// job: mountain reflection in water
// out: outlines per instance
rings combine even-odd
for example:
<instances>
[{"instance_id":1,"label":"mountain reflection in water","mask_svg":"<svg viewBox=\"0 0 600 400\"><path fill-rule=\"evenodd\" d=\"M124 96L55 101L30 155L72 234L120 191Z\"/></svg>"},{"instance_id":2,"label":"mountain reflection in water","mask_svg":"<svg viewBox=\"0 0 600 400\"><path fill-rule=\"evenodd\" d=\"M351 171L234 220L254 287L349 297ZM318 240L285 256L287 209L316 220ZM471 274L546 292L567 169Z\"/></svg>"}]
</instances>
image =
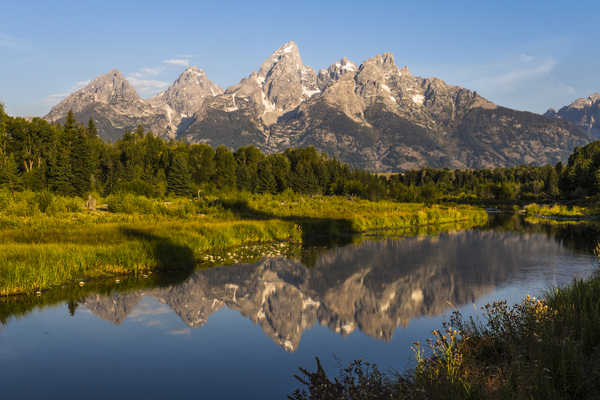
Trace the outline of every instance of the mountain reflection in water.
<instances>
[{"instance_id":1,"label":"mountain reflection in water","mask_svg":"<svg viewBox=\"0 0 600 400\"><path fill-rule=\"evenodd\" d=\"M477 230L447 233L433 237L429 236L379 240L328 250L319 256L315 266L308 268L296 261L284 258L271 258L258 263L206 269L195 272L183 284L108 295L93 294L80 302L97 316L119 326L134 312L139 301L145 296L152 296L168 306L191 328L201 328L214 312L224 307L234 310L259 325L266 334L288 352L298 349L303 332L318 323L344 336L358 329L376 339L390 341L397 326L406 326L414 318L438 315L451 308L474 302L483 295L513 280L526 279L529 273L553 273L553 267L561 257L574 253L545 234Z\"/></svg>"}]
</instances>

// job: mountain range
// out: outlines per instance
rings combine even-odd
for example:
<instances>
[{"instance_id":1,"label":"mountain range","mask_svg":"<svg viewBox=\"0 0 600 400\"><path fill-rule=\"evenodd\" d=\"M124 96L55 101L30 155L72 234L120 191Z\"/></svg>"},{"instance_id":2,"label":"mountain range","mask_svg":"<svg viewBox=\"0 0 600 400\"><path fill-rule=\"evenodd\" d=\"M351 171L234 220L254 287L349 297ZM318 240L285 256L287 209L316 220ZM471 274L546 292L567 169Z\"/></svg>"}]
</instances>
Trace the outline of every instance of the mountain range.
<instances>
[{"instance_id":1,"label":"mountain range","mask_svg":"<svg viewBox=\"0 0 600 400\"><path fill-rule=\"evenodd\" d=\"M55 106L44 118L52 122L63 122L70 109L79 121L94 120L103 139L113 141L140 125L161 137L232 148L253 145L268 153L278 152L290 147L312 146L355 167L377 171L395 171L421 167L473 168L553 163L565 160L575 147L587 144L598 131L598 101L579 117L569 110L542 115L501 107L480 96L477 92L448 84L438 78L422 78L411 74L407 67L398 67L391 53L379 54L357 65L345 57L318 72L303 64L296 43L288 42L278 49L255 71L235 85L224 89L210 81L204 71L195 67L188 67L167 90L150 99L142 99L118 69L99 76Z\"/></svg>"}]
</instances>

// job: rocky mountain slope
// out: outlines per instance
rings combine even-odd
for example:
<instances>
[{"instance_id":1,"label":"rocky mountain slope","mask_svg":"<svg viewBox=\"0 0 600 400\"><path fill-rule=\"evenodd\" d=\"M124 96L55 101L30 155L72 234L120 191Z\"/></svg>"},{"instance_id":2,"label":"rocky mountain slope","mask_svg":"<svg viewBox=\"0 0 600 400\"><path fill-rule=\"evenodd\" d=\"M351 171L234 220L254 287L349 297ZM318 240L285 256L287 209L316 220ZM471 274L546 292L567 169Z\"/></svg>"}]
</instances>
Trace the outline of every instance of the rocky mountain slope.
<instances>
[{"instance_id":1,"label":"rocky mountain slope","mask_svg":"<svg viewBox=\"0 0 600 400\"><path fill-rule=\"evenodd\" d=\"M163 109L171 118L170 122L180 130L185 127L196 111L200 109L205 99L216 96L224 92L221 88L208 79L204 71L196 67L188 67L166 91L160 93L155 97L149 100L149 103L156 107Z\"/></svg>"},{"instance_id":2,"label":"rocky mountain slope","mask_svg":"<svg viewBox=\"0 0 600 400\"><path fill-rule=\"evenodd\" d=\"M87 86L70 95L53 108L44 118L51 122L63 122L69 110L73 111L77 120L84 123L91 118L96 122L99 133L102 138L109 141L114 141L121 137L125 131L133 131L139 125L154 132L160 132L167 136L174 136L177 126L172 123L172 119L167 110L155 107L139 96L130 84L118 70L114 70L106 74L101 75L92 80Z\"/></svg>"},{"instance_id":3,"label":"rocky mountain slope","mask_svg":"<svg viewBox=\"0 0 600 400\"><path fill-rule=\"evenodd\" d=\"M545 116L556 118L560 118L573 123L585 130L587 133L595 139L600 139L600 94L595 93L586 98L579 98L570 104L559 109L558 112L553 109L549 109L545 114Z\"/></svg>"},{"instance_id":4,"label":"rocky mountain slope","mask_svg":"<svg viewBox=\"0 0 600 400\"><path fill-rule=\"evenodd\" d=\"M71 108L79 120L96 119L102 137L110 141L139 124L161 136L216 146L222 144L232 148L253 144L267 152L276 152L292 147L311 145L356 167L381 171L393 171L424 166L466 168L552 163L566 159L574 147L587 143L591 139L586 131L565 120L499 107L469 89L449 85L437 78L422 78L412 75L407 67L399 68L389 52L366 60L359 66L345 58L318 72L303 64L296 43L288 42L275 51L256 71L224 91L208 80L204 72L196 68L188 68L168 90L149 100L141 100L117 70L100 77L53 108L46 119L60 122Z\"/></svg>"}]
</instances>

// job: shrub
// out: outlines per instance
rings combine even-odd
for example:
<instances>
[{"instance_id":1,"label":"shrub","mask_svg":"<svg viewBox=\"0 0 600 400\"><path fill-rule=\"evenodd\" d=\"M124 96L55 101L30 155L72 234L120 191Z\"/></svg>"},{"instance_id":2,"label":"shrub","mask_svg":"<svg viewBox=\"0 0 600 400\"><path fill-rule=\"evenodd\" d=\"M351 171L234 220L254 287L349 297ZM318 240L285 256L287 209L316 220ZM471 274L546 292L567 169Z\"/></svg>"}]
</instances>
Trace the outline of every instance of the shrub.
<instances>
[{"instance_id":1,"label":"shrub","mask_svg":"<svg viewBox=\"0 0 600 400\"><path fill-rule=\"evenodd\" d=\"M37 200L39 210L43 213L45 213L52 204L53 202L53 197L54 197L52 193L48 191L41 191L36 194L36 202Z\"/></svg>"}]
</instances>

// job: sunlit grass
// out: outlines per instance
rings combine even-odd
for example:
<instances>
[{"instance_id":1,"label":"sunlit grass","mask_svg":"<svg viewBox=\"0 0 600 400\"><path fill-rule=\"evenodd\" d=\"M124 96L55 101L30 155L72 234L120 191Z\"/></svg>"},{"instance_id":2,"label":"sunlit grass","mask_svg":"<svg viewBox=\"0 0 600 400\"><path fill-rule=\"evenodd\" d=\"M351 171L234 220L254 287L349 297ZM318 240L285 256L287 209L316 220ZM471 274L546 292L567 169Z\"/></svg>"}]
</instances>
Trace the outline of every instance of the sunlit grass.
<instances>
[{"instance_id":1,"label":"sunlit grass","mask_svg":"<svg viewBox=\"0 0 600 400\"><path fill-rule=\"evenodd\" d=\"M533 203L525 206L526 213L531 216L536 216L561 218L579 218L589 216L593 214L593 210L584 207L574 206L569 206L557 204L551 205L540 205Z\"/></svg>"},{"instance_id":2,"label":"sunlit grass","mask_svg":"<svg viewBox=\"0 0 600 400\"><path fill-rule=\"evenodd\" d=\"M106 210L95 211L59 206L55 204L75 204L81 200L68 198L40 197L33 193L0 194L1 203L0 214L0 296L35 292L64 284L123 274L135 274L157 269L191 269L200 263L235 262L244 259L244 255L228 256L225 250L256 243L265 243L289 241L300 243L318 236L334 237L378 229L407 229L422 226L461 222L471 225L486 222L487 214L483 210L466 206L435 206L427 207L422 204L402 204L390 202L375 202L337 197L310 197L287 193L280 195L230 195L200 200L186 199L149 199L130 195L108 198ZM41 208L53 205L53 212L42 212Z\"/></svg>"}]
</instances>

